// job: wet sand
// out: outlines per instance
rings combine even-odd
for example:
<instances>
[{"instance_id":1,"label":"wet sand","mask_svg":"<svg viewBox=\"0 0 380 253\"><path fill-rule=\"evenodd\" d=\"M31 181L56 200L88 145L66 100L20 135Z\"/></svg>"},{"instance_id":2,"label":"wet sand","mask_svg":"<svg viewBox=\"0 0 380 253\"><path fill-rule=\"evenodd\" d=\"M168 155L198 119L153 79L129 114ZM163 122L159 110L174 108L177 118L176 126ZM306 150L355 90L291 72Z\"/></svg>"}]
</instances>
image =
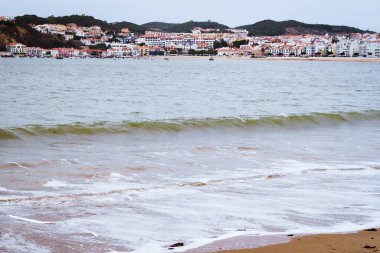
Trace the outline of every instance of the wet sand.
<instances>
[{"instance_id":1,"label":"wet sand","mask_svg":"<svg viewBox=\"0 0 380 253\"><path fill-rule=\"evenodd\" d=\"M357 233L347 234L332 234L314 235L302 237L294 237L289 243L277 244L253 249L233 250L221 251L216 253L369 253L380 252L380 229L369 229L371 230L361 231Z\"/></svg>"}]
</instances>

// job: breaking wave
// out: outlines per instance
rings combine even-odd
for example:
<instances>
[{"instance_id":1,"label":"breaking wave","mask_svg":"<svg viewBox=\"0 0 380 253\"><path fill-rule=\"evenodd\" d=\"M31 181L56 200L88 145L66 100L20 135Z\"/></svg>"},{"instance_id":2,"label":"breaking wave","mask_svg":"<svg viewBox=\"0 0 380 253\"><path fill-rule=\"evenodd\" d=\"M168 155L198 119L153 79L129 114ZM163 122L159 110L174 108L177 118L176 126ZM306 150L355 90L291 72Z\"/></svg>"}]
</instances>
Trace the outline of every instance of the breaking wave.
<instances>
[{"instance_id":1,"label":"breaking wave","mask_svg":"<svg viewBox=\"0 0 380 253\"><path fill-rule=\"evenodd\" d=\"M237 117L192 119L163 120L161 121L138 121L136 122L126 121L119 123L111 123L102 121L88 124L83 123L63 124L53 126L31 125L20 127L0 129L0 139L17 139L26 136L64 135L83 135L106 134L122 134L133 133L138 131L159 132L178 132L186 130L195 129L230 128L236 128L280 126L315 125L322 125L371 120L376 120L380 119L380 110L370 110L372 111L356 112L326 113L315 113L298 115L278 116L269 116L254 118L241 118Z\"/></svg>"}]
</instances>

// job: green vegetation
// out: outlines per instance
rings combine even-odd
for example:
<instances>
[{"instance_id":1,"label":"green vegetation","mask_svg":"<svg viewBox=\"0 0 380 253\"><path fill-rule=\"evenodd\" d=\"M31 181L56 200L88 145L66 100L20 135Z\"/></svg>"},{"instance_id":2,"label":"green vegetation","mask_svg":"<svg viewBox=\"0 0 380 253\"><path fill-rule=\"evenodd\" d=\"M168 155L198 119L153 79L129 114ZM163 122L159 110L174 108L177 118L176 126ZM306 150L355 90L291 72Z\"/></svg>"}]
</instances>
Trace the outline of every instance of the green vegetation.
<instances>
[{"instance_id":1,"label":"green vegetation","mask_svg":"<svg viewBox=\"0 0 380 253\"><path fill-rule=\"evenodd\" d=\"M89 49L98 50L96 49L105 50L111 48L111 46L107 46L106 44L96 44L98 45L89 46Z\"/></svg>"},{"instance_id":2,"label":"green vegetation","mask_svg":"<svg viewBox=\"0 0 380 253\"><path fill-rule=\"evenodd\" d=\"M179 33L184 32L191 32L191 30L195 27L208 28L215 29L219 29L220 31L224 31L229 28L228 26L215 22L210 21L202 22L190 21L188 22L175 24L175 23L153 22L147 23L142 25L147 29L151 30L155 30L169 32L175 32Z\"/></svg>"},{"instance_id":3,"label":"green vegetation","mask_svg":"<svg viewBox=\"0 0 380 253\"><path fill-rule=\"evenodd\" d=\"M125 28L129 28L130 31L134 33L140 34L144 34L146 30L146 28L140 25L135 24L130 22L122 21L123 22L118 22L112 23L110 24L112 29L116 31L117 32L121 31L121 29Z\"/></svg>"},{"instance_id":4,"label":"green vegetation","mask_svg":"<svg viewBox=\"0 0 380 253\"><path fill-rule=\"evenodd\" d=\"M356 28L345 26L338 26L319 24L308 24L292 20L285 21L279 22L271 20L265 20L251 25L247 25L238 27L236 28L243 29L248 29L250 36L272 36L288 34L298 35L301 34L318 34L322 35L327 33L331 34L344 33L363 33L369 31L364 31Z\"/></svg>"},{"instance_id":5,"label":"green vegetation","mask_svg":"<svg viewBox=\"0 0 380 253\"><path fill-rule=\"evenodd\" d=\"M37 25L42 24L63 24L65 25L70 23L74 23L80 26L84 26L88 27L93 26L97 26L101 27L101 29L105 31L109 30L113 30L117 33L121 31L122 28L129 28L131 32L144 33L146 29L139 25L129 22L124 22L126 21L121 22L109 23L105 21L97 19L91 16L81 15L74 15L57 17L51 16L47 18L42 18L35 15L26 15L22 16L15 17L15 22L27 25L28 24L33 24Z\"/></svg>"},{"instance_id":6,"label":"green vegetation","mask_svg":"<svg viewBox=\"0 0 380 253\"><path fill-rule=\"evenodd\" d=\"M221 41L214 41L214 49L216 49L224 47L228 47L228 46L227 42L223 39L219 40Z\"/></svg>"},{"instance_id":7,"label":"green vegetation","mask_svg":"<svg viewBox=\"0 0 380 253\"><path fill-rule=\"evenodd\" d=\"M241 40L237 41L234 41L233 43L233 47L238 48L240 48L241 45L247 45L249 42L249 40Z\"/></svg>"}]
</instances>

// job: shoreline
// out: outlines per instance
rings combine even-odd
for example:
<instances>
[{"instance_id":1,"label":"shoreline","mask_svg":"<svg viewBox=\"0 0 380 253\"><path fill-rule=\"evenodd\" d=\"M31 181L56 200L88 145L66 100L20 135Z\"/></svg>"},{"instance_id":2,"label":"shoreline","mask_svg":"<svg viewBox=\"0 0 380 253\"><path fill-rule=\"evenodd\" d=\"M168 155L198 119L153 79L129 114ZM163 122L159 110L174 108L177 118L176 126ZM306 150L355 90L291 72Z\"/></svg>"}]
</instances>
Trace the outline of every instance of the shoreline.
<instances>
[{"instance_id":1,"label":"shoreline","mask_svg":"<svg viewBox=\"0 0 380 253\"><path fill-rule=\"evenodd\" d=\"M211 56L216 61L293 61L316 62L352 62L375 63L380 63L380 58L349 57L311 57L307 58L303 57L273 57L253 58L245 56L233 56L229 57L225 56ZM87 59L92 59L107 60L105 59L114 60L163 60L161 61L168 60L204 60L208 61L210 58L210 56L196 56L181 55L177 56L146 56L142 57L108 58L94 58L86 57L88 58L78 57L72 57L62 58L67 60L76 59L86 60ZM15 57L0 57L0 61L2 59L46 59L57 60L54 58L24 57L19 58Z\"/></svg>"},{"instance_id":2,"label":"shoreline","mask_svg":"<svg viewBox=\"0 0 380 253\"><path fill-rule=\"evenodd\" d=\"M230 57L222 56L214 56L214 61L224 60L222 61L231 60L257 61L295 61L318 62L380 62L380 58L371 58L349 57L311 57L307 58L299 57L274 57L256 58L252 58L244 56L234 56ZM210 56L191 56L182 55L178 56L154 56L151 58L155 59L164 60L164 58L171 60L209 60Z\"/></svg>"},{"instance_id":3,"label":"shoreline","mask_svg":"<svg viewBox=\"0 0 380 253\"><path fill-rule=\"evenodd\" d=\"M212 251L200 248L195 252L210 253L371 253L380 252L380 229L367 229L356 232L341 234L327 234L305 235L296 236L290 235L287 240L285 237L279 238L272 238L272 241L267 241L266 246L261 246L249 248L237 249L229 250L231 244L240 245L242 240L239 237L221 241L219 248L219 251ZM244 241L256 239L254 237L246 237Z\"/></svg>"}]
</instances>

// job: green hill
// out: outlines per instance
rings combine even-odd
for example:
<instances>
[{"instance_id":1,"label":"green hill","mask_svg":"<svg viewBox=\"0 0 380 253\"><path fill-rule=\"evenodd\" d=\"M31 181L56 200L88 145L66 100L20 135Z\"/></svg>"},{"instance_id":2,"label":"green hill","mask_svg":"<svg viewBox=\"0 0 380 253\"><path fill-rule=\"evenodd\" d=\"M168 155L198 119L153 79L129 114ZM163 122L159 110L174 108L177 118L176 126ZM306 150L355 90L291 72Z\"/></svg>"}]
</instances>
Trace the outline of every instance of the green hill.
<instances>
[{"instance_id":1,"label":"green hill","mask_svg":"<svg viewBox=\"0 0 380 253\"><path fill-rule=\"evenodd\" d=\"M133 32L140 33L144 33L146 29L139 25L129 22L124 22L126 21L121 22L109 23L105 21L97 19L91 16L81 15L74 15L57 17L51 16L46 18L42 18L35 15L26 15L22 16L15 17L16 22L22 24L31 24L31 23L36 25L41 24L63 24L65 25L70 23L74 23L80 26L84 26L88 27L93 26L99 26L103 31L110 30L114 30L117 34L123 28L129 28Z\"/></svg>"},{"instance_id":2,"label":"green hill","mask_svg":"<svg viewBox=\"0 0 380 253\"><path fill-rule=\"evenodd\" d=\"M346 33L361 33L368 32L353 27L345 26L340 26L320 24L308 24L292 20L284 21L279 22L271 20L265 20L250 25L246 25L237 27L237 28L242 29L247 29L250 35L255 36L272 36L288 34L296 35L305 34L313 34L322 35L327 33L331 34Z\"/></svg>"},{"instance_id":3,"label":"green hill","mask_svg":"<svg viewBox=\"0 0 380 253\"><path fill-rule=\"evenodd\" d=\"M68 41L64 41L63 39L56 35L42 34L27 25L10 22L0 22L0 51L6 51L6 44L18 42L24 44L28 46L32 46L45 48L64 47L72 47L77 48L80 46L80 42Z\"/></svg>"},{"instance_id":4,"label":"green hill","mask_svg":"<svg viewBox=\"0 0 380 253\"><path fill-rule=\"evenodd\" d=\"M135 24L130 22L122 21L123 22L118 22L112 23L110 24L111 28L112 29L117 32L121 32L119 31L124 28L129 28L130 31L139 34L144 34L146 30L146 28L140 25Z\"/></svg>"},{"instance_id":5,"label":"green hill","mask_svg":"<svg viewBox=\"0 0 380 253\"><path fill-rule=\"evenodd\" d=\"M180 23L172 23L156 22L152 22L141 25L144 27L148 30L152 30L168 32L175 32L179 33L184 32L191 32L191 30L195 27L218 29L221 31L223 31L229 28L228 26L216 22L208 21L202 22L192 21L188 21L190 22Z\"/></svg>"}]
</instances>

